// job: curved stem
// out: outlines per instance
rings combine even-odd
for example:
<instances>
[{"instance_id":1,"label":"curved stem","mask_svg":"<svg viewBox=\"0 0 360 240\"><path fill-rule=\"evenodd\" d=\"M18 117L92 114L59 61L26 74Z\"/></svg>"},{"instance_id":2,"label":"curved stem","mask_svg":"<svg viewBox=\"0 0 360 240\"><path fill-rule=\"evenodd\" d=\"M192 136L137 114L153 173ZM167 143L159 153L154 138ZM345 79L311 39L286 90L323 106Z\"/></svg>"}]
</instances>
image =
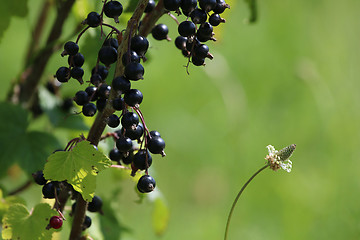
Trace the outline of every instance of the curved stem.
<instances>
[{"instance_id":1,"label":"curved stem","mask_svg":"<svg viewBox=\"0 0 360 240\"><path fill-rule=\"evenodd\" d=\"M226 226L224 238L224 240L227 240L228 231L231 218L236 205L240 196L247 186L256 176L257 175L262 171L268 167L269 167L269 164L267 164L261 168L250 177L249 179L243 186L237 195L233 203L228 216Z\"/></svg>"}]
</instances>

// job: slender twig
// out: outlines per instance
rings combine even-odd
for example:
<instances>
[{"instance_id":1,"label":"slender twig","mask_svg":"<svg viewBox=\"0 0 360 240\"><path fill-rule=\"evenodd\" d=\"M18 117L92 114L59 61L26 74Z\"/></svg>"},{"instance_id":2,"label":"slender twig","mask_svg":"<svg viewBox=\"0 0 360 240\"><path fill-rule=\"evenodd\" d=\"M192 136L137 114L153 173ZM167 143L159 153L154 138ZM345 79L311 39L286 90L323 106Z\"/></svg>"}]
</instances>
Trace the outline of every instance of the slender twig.
<instances>
[{"instance_id":1,"label":"slender twig","mask_svg":"<svg viewBox=\"0 0 360 240\"><path fill-rule=\"evenodd\" d=\"M237 195L233 203L228 216L225 231L224 240L227 240L228 231L230 223L231 218L236 205L242 193L250 182L262 171L268 167L269 167L269 164L267 164L261 168L250 177L249 179L243 186Z\"/></svg>"},{"instance_id":2,"label":"slender twig","mask_svg":"<svg viewBox=\"0 0 360 240\"><path fill-rule=\"evenodd\" d=\"M28 180L27 182L18 188L12 191L8 194L9 196L18 194L19 193L25 190L32 185L33 181L32 180Z\"/></svg>"}]
</instances>

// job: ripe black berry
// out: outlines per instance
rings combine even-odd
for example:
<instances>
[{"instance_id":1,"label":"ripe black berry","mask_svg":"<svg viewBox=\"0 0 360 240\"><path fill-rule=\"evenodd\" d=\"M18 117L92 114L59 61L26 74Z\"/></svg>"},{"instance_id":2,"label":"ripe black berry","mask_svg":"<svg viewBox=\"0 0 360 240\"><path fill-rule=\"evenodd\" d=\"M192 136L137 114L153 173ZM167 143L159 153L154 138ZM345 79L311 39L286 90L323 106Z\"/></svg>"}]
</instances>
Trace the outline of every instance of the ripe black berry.
<instances>
[{"instance_id":1,"label":"ripe black berry","mask_svg":"<svg viewBox=\"0 0 360 240\"><path fill-rule=\"evenodd\" d=\"M155 138L156 137L161 137L160 133L158 131L152 130L154 131L150 131L150 133L149 133L151 137Z\"/></svg>"},{"instance_id":2,"label":"ripe black berry","mask_svg":"<svg viewBox=\"0 0 360 240\"><path fill-rule=\"evenodd\" d=\"M184 37L188 37L194 35L196 31L196 27L194 23L190 21L184 21L179 24L178 29L179 34Z\"/></svg>"},{"instance_id":3,"label":"ripe black berry","mask_svg":"<svg viewBox=\"0 0 360 240\"><path fill-rule=\"evenodd\" d=\"M82 106L87 103L89 102L89 96L87 92L85 91L78 91L75 95L74 100L77 104L78 105Z\"/></svg>"},{"instance_id":4,"label":"ripe black berry","mask_svg":"<svg viewBox=\"0 0 360 240\"><path fill-rule=\"evenodd\" d=\"M131 129L126 129L125 132L125 136L131 139L131 140L135 140L140 139L144 132L144 128L142 124L140 123L139 123L136 128L135 130L130 128Z\"/></svg>"},{"instance_id":5,"label":"ripe black berry","mask_svg":"<svg viewBox=\"0 0 360 240\"><path fill-rule=\"evenodd\" d=\"M91 27L95 27L99 26L101 22L101 18L99 14L96 12L90 12L87 17L85 21L83 22L89 25Z\"/></svg>"},{"instance_id":6,"label":"ripe black berry","mask_svg":"<svg viewBox=\"0 0 360 240\"><path fill-rule=\"evenodd\" d=\"M175 40L175 45L178 49L182 50L186 49L186 46L187 38L182 36L178 36Z\"/></svg>"},{"instance_id":7,"label":"ripe black berry","mask_svg":"<svg viewBox=\"0 0 360 240\"><path fill-rule=\"evenodd\" d=\"M130 63L126 65L125 70L124 72L127 79L137 81L135 80L143 79L144 70L143 66L139 63L134 62L130 62Z\"/></svg>"},{"instance_id":8,"label":"ripe black berry","mask_svg":"<svg viewBox=\"0 0 360 240\"><path fill-rule=\"evenodd\" d=\"M148 193L154 190L156 183L154 179L149 175L143 175L139 180L137 186L138 190L142 193Z\"/></svg>"},{"instance_id":9,"label":"ripe black berry","mask_svg":"<svg viewBox=\"0 0 360 240\"><path fill-rule=\"evenodd\" d=\"M159 40L168 39L168 37L167 35L169 31L167 26L164 24L159 24L155 26L152 30L152 32L151 32L154 39Z\"/></svg>"},{"instance_id":10,"label":"ripe black berry","mask_svg":"<svg viewBox=\"0 0 360 240\"><path fill-rule=\"evenodd\" d=\"M102 81L103 83L103 80L101 76L99 75L101 74L94 73L96 74L92 74L90 78L90 82L95 86L98 86Z\"/></svg>"},{"instance_id":11,"label":"ripe black berry","mask_svg":"<svg viewBox=\"0 0 360 240\"><path fill-rule=\"evenodd\" d=\"M55 77L56 75L56 77L58 81L63 83L68 81L70 78L70 69L66 67L60 67L57 71Z\"/></svg>"},{"instance_id":12,"label":"ripe black berry","mask_svg":"<svg viewBox=\"0 0 360 240\"><path fill-rule=\"evenodd\" d=\"M82 112L84 116L91 117L95 115L97 110L97 106L96 108L95 104L91 103L86 103L82 108Z\"/></svg>"},{"instance_id":13,"label":"ripe black berry","mask_svg":"<svg viewBox=\"0 0 360 240\"><path fill-rule=\"evenodd\" d=\"M149 0L147 5L144 11L145 13L149 13L150 12L154 9L156 4L154 0Z\"/></svg>"},{"instance_id":14,"label":"ripe black berry","mask_svg":"<svg viewBox=\"0 0 360 240\"><path fill-rule=\"evenodd\" d=\"M119 46L118 41L116 38L109 38L107 39L106 39L103 45L106 46L111 46L115 48L116 49L118 49Z\"/></svg>"},{"instance_id":15,"label":"ripe black berry","mask_svg":"<svg viewBox=\"0 0 360 240\"><path fill-rule=\"evenodd\" d=\"M57 229L61 228L61 227L63 223L63 219L59 216L52 216L50 219L49 224L51 228Z\"/></svg>"},{"instance_id":16,"label":"ripe black berry","mask_svg":"<svg viewBox=\"0 0 360 240\"><path fill-rule=\"evenodd\" d=\"M44 185L42 189L43 197L46 198L51 199L55 198L55 189L57 196L60 192L60 188L58 187L56 182L49 182Z\"/></svg>"},{"instance_id":17,"label":"ripe black berry","mask_svg":"<svg viewBox=\"0 0 360 240\"><path fill-rule=\"evenodd\" d=\"M137 52L140 56L143 56L146 52L148 50L149 44L148 40L144 37L139 35L135 35L137 36L132 37L131 42L131 48L132 50Z\"/></svg>"},{"instance_id":18,"label":"ripe black berry","mask_svg":"<svg viewBox=\"0 0 360 240\"><path fill-rule=\"evenodd\" d=\"M194 56L196 56L198 58L206 58L208 56L209 48L207 45L203 44L199 45L194 47Z\"/></svg>"},{"instance_id":19,"label":"ripe black berry","mask_svg":"<svg viewBox=\"0 0 360 240\"><path fill-rule=\"evenodd\" d=\"M114 18L116 23L118 23L119 22L118 17L122 14L123 10L123 7L121 3L117 1L109 1L111 2L107 2L104 6L104 12L106 16L110 18Z\"/></svg>"},{"instance_id":20,"label":"ripe black berry","mask_svg":"<svg viewBox=\"0 0 360 240\"><path fill-rule=\"evenodd\" d=\"M122 153L116 148L112 149L109 153L109 158L113 161L120 161L122 157Z\"/></svg>"},{"instance_id":21,"label":"ripe black berry","mask_svg":"<svg viewBox=\"0 0 360 240\"><path fill-rule=\"evenodd\" d=\"M111 64L116 62L117 58L117 50L114 48L110 46L103 46L99 51L98 56L100 61L106 65L107 66L111 65Z\"/></svg>"},{"instance_id":22,"label":"ripe black berry","mask_svg":"<svg viewBox=\"0 0 360 240\"><path fill-rule=\"evenodd\" d=\"M119 111L124 109L125 108L125 104L123 99L119 97L120 98L116 98L112 100L112 105L115 110Z\"/></svg>"},{"instance_id":23,"label":"ripe black berry","mask_svg":"<svg viewBox=\"0 0 360 240\"><path fill-rule=\"evenodd\" d=\"M93 86L90 86L86 88L85 91L88 95L89 99L89 101L96 101L98 99L97 88Z\"/></svg>"},{"instance_id":24,"label":"ripe black berry","mask_svg":"<svg viewBox=\"0 0 360 240\"><path fill-rule=\"evenodd\" d=\"M187 13L191 13L197 6L197 0L181 0L181 2L180 6L183 12Z\"/></svg>"},{"instance_id":25,"label":"ripe black berry","mask_svg":"<svg viewBox=\"0 0 360 240\"><path fill-rule=\"evenodd\" d=\"M163 154L163 151L165 147L165 141L160 137L153 137L148 141L147 146L149 151L154 154Z\"/></svg>"},{"instance_id":26,"label":"ripe black berry","mask_svg":"<svg viewBox=\"0 0 360 240\"><path fill-rule=\"evenodd\" d=\"M120 120L118 116L114 114L113 114L108 117L108 121L107 122L109 127L114 128L118 127L120 123Z\"/></svg>"},{"instance_id":27,"label":"ripe black berry","mask_svg":"<svg viewBox=\"0 0 360 240\"><path fill-rule=\"evenodd\" d=\"M122 124L123 128L128 129L132 128L135 129L139 122L139 118L137 114L133 112L128 112L124 114L121 120L121 126Z\"/></svg>"},{"instance_id":28,"label":"ripe black berry","mask_svg":"<svg viewBox=\"0 0 360 240\"><path fill-rule=\"evenodd\" d=\"M80 67L73 67L71 70L71 77L77 80L81 83L83 83L83 82L82 78L84 74L84 70Z\"/></svg>"},{"instance_id":29,"label":"ripe black berry","mask_svg":"<svg viewBox=\"0 0 360 240\"><path fill-rule=\"evenodd\" d=\"M75 42L69 41L67 42L66 42L64 46L64 50L61 54L61 56L69 55L72 56L78 53L79 49L78 43L77 45Z\"/></svg>"},{"instance_id":30,"label":"ripe black berry","mask_svg":"<svg viewBox=\"0 0 360 240\"><path fill-rule=\"evenodd\" d=\"M48 182L47 181L44 177L43 171L38 171L32 174L32 175L34 179L35 182L39 185L44 185Z\"/></svg>"},{"instance_id":31,"label":"ripe black berry","mask_svg":"<svg viewBox=\"0 0 360 240\"><path fill-rule=\"evenodd\" d=\"M133 146L132 140L130 138L126 137L119 137L121 138L117 139L116 144L117 149L121 152L127 152L131 150Z\"/></svg>"},{"instance_id":32,"label":"ripe black berry","mask_svg":"<svg viewBox=\"0 0 360 240\"><path fill-rule=\"evenodd\" d=\"M140 63L140 57L137 52L136 52L132 50L129 51L131 52L127 51L127 52L123 54L122 58L122 62L125 67L128 63L133 62Z\"/></svg>"},{"instance_id":33,"label":"ripe black berry","mask_svg":"<svg viewBox=\"0 0 360 240\"><path fill-rule=\"evenodd\" d=\"M105 98L99 98L96 102L96 106L99 111L102 112L105 108L107 103L107 99Z\"/></svg>"},{"instance_id":34,"label":"ripe black berry","mask_svg":"<svg viewBox=\"0 0 360 240\"><path fill-rule=\"evenodd\" d=\"M196 34L199 41L204 42L211 39L213 35L213 29L212 25L208 22L204 22L206 23L201 24Z\"/></svg>"},{"instance_id":35,"label":"ripe black berry","mask_svg":"<svg viewBox=\"0 0 360 240\"><path fill-rule=\"evenodd\" d=\"M98 87L97 92L99 98L108 98L110 94L111 88L112 87L104 83L102 84Z\"/></svg>"},{"instance_id":36,"label":"ripe black berry","mask_svg":"<svg viewBox=\"0 0 360 240\"><path fill-rule=\"evenodd\" d=\"M230 8L231 7L227 4L226 3L224 0L217 0L217 2L215 8L213 9L214 13L220 14L224 12L226 8Z\"/></svg>"},{"instance_id":37,"label":"ripe black berry","mask_svg":"<svg viewBox=\"0 0 360 240\"><path fill-rule=\"evenodd\" d=\"M205 11L201 9L197 8L198 9L193 10L190 14L191 19L193 23L197 24L201 24L205 22L206 22L207 18L207 15Z\"/></svg>"},{"instance_id":38,"label":"ripe black berry","mask_svg":"<svg viewBox=\"0 0 360 240\"><path fill-rule=\"evenodd\" d=\"M147 150L141 149L134 155L133 163L136 169L144 170L150 167L152 163L152 158L150 154Z\"/></svg>"},{"instance_id":39,"label":"ripe black berry","mask_svg":"<svg viewBox=\"0 0 360 240\"><path fill-rule=\"evenodd\" d=\"M216 0L199 0L199 4L200 8L206 11L207 12L211 11L211 10L215 9L217 2Z\"/></svg>"},{"instance_id":40,"label":"ripe black berry","mask_svg":"<svg viewBox=\"0 0 360 240\"><path fill-rule=\"evenodd\" d=\"M204 58L200 58L195 56L192 56L191 62L196 66L203 66L205 62L205 59Z\"/></svg>"},{"instance_id":41,"label":"ripe black berry","mask_svg":"<svg viewBox=\"0 0 360 240\"><path fill-rule=\"evenodd\" d=\"M92 75L97 74L99 74L100 75L102 80L105 80L108 75L108 71L106 67L102 65L98 65L97 67L95 66L92 70Z\"/></svg>"},{"instance_id":42,"label":"ripe black berry","mask_svg":"<svg viewBox=\"0 0 360 240\"><path fill-rule=\"evenodd\" d=\"M165 0L163 1L165 9L170 10L168 11L173 11L177 10L180 6L181 0Z\"/></svg>"},{"instance_id":43,"label":"ripe black berry","mask_svg":"<svg viewBox=\"0 0 360 240\"><path fill-rule=\"evenodd\" d=\"M143 99L143 95L140 90L136 89L130 89L129 91L125 92L124 96L124 100L127 105L134 107L140 104L142 104L141 103Z\"/></svg>"},{"instance_id":44,"label":"ripe black berry","mask_svg":"<svg viewBox=\"0 0 360 240\"><path fill-rule=\"evenodd\" d=\"M219 14L213 13L209 18L209 23L213 26L218 26L220 23L225 22L225 19L221 18Z\"/></svg>"},{"instance_id":45,"label":"ripe black berry","mask_svg":"<svg viewBox=\"0 0 360 240\"><path fill-rule=\"evenodd\" d=\"M92 223L92 221L90 217L86 215L84 221L82 225L83 229L84 230L90 227Z\"/></svg>"},{"instance_id":46,"label":"ripe black berry","mask_svg":"<svg viewBox=\"0 0 360 240\"><path fill-rule=\"evenodd\" d=\"M134 155L133 151L130 151L128 155L127 156L122 158L122 162L127 165L127 164L131 164L133 161Z\"/></svg>"},{"instance_id":47,"label":"ripe black berry","mask_svg":"<svg viewBox=\"0 0 360 240\"><path fill-rule=\"evenodd\" d=\"M85 60L83 55L80 53L78 53L73 56L69 56L68 61L69 65L72 66L78 67L82 67L83 63L84 65L84 60Z\"/></svg>"},{"instance_id":48,"label":"ripe black berry","mask_svg":"<svg viewBox=\"0 0 360 240\"><path fill-rule=\"evenodd\" d=\"M124 92L130 90L131 86L131 85L130 81L123 76L119 76L119 77L114 78L112 82L112 87L117 91L119 91Z\"/></svg>"},{"instance_id":49,"label":"ripe black berry","mask_svg":"<svg viewBox=\"0 0 360 240\"><path fill-rule=\"evenodd\" d=\"M101 210L102 206L103 203L101 198L100 197L95 195L92 200L93 201L89 202L88 207L88 211L93 212L99 212L97 211Z\"/></svg>"}]
</instances>

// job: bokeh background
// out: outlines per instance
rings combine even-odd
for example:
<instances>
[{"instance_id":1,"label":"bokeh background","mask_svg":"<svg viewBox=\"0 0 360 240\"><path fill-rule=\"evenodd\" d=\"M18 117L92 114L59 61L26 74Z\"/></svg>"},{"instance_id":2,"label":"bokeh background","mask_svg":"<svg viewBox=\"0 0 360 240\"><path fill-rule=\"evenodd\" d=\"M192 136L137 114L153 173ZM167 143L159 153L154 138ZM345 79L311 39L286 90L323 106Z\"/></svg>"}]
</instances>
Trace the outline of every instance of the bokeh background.
<instances>
[{"instance_id":1,"label":"bokeh background","mask_svg":"<svg viewBox=\"0 0 360 240\"><path fill-rule=\"evenodd\" d=\"M230 227L229 239L360 239L360 182L359 178L360 164L358 153L360 141L360 14L360 1L355 0L301 1L258 1L259 19L254 25L245 23L250 13L245 2L231 0L231 9L225 12L226 23L216 28L217 42L208 44L215 59L206 61L206 67L190 66L188 75L183 66L188 62L175 47L173 42L156 41L149 35L151 47L147 54L149 60L145 64L145 80L132 84L143 92L144 98L141 108L148 126L159 131L166 142L166 158L155 157L150 173L156 178L158 189L140 204L135 201L139 198L133 190L135 183L114 170L99 175L97 194L110 204L120 225L121 239L128 240L135 239L140 240L167 239L171 240L198 239L218 240L223 238L227 215L234 198L247 179L264 164L264 158L267 153L266 146L270 144L279 149L293 143L298 145L293 157L293 172L265 170L246 189L235 210ZM29 14L24 18L13 18L0 44L1 87L0 92L1 100L5 99L11 81L22 72L24 54L31 35L30 31L38 13L41 0L28 0ZM0 183L8 189L21 185L26 176L14 166ZM82 7L77 6L66 24L71 32L73 24L79 21L77 17L93 7L99 9L100 4L93 1L81 1ZM33 186L20 195L28 200L29 208L41 200L41 187ZM44 82L66 61L56 53L47 66ZM162 199L163 222L157 223L154 219L154 199L160 195ZM91 69L95 61L92 45L83 41L83 52L89 64L85 70ZM96 239L104 239L100 232L100 216L93 214L94 224L89 231ZM170 37L175 39L177 35L176 23L166 15L159 20L170 27ZM68 136L77 136L80 132L59 130L53 131L64 144ZM64 95L71 96L81 87L75 82L62 88ZM166 230L159 236L154 230L154 224L167 224ZM65 235L58 235L58 239L66 239ZM88 37L95 42L97 35ZM105 143L102 150L109 151ZM168 223L165 216L168 210L169 214Z\"/></svg>"}]
</instances>

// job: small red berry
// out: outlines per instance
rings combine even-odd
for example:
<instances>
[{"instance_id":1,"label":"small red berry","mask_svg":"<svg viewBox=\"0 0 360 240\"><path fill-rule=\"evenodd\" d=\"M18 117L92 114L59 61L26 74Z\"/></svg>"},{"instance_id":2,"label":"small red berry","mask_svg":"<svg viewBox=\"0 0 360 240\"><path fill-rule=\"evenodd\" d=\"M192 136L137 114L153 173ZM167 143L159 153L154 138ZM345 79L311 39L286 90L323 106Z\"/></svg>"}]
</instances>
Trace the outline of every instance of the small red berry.
<instances>
[{"instance_id":1,"label":"small red berry","mask_svg":"<svg viewBox=\"0 0 360 240\"><path fill-rule=\"evenodd\" d=\"M52 216L50 219L50 224L49 222L50 227L55 228L53 229L57 229L61 228L61 227L63 223L63 219L59 216Z\"/></svg>"}]
</instances>

